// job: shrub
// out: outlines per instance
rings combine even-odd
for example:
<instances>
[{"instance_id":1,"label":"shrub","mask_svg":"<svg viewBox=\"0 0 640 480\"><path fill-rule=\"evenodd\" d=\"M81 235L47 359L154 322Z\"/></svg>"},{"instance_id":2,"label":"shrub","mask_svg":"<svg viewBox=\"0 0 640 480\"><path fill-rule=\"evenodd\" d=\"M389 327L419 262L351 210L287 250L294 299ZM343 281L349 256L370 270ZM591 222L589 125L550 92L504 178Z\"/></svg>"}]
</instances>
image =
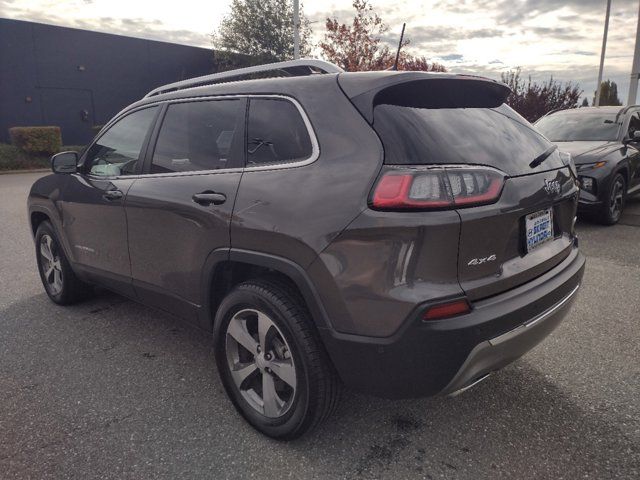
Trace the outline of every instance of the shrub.
<instances>
[{"instance_id":1,"label":"shrub","mask_svg":"<svg viewBox=\"0 0 640 480\"><path fill-rule=\"evenodd\" d=\"M86 147L83 145L64 145L60 148L60 152L74 151L80 153Z\"/></svg>"},{"instance_id":2,"label":"shrub","mask_svg":"<svg viewBox=\"0 0 640 480\"><path fill-rule=\"evenodd\" d=\"M0 171L5 170L16 170L45 168L50 167L49 155L44 154L29 154L13 145L3 144L0 143Z\"/></svg>"},{"instance_id":3,"label":"shrub","mask_svg":"<svg viewBox=\"0 0 640 480\"><path fill-rule=\"evenodd\" d=\"M14 127L9 129L12 144L24 151L31 154L53 154L59 152L62 144L60 127L51 126L49 127Z\"/></svg>"}]
</instances>

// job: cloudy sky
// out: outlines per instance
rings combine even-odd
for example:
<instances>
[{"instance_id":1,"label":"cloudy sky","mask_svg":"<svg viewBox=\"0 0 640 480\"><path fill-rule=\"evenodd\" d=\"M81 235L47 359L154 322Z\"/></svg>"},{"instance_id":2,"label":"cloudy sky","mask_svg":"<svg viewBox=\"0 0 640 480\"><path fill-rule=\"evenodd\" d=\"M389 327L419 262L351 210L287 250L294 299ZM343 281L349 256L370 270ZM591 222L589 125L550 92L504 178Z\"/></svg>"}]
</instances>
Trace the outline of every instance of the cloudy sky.
<instances>
[{"instance_id":1,"label":"cloudy sky","mask_svg":"<svg viewBox=\"0 0 640 480\"><path fill-rule=\"evenodd\" d=\"M429 1L393 0L372 0L374 8L398 36L402 22L406 22L411 51L445 64L450 71L484 75L499 79L500 72L519 66L524 73L540 81L552 75L559 80L578 82L590 99L595 88L603 28L606 0L437 0ZM206 47L210 47L210 35L227 11L230 0L181 0L177 2L122 0L0 0L0 17L28 20ZM621 100L626 101L635 39L639 0L613 0L604 77L618 82ZM313 23L315 41L322 38L325 18L331 16L346 21L354 15L349 1L307 0L304 4L305 13Z\"/></svg>"}]
</instances>

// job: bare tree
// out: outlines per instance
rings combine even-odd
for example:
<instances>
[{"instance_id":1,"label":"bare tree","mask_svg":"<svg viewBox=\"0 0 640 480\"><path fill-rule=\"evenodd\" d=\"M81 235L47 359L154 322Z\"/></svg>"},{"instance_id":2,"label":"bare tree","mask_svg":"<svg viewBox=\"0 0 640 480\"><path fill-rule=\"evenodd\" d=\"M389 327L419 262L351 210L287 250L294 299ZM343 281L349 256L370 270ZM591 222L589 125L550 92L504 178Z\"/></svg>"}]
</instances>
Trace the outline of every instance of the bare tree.
<instances>
[{"instance_id":1,"label":"bare tree","mask_svg":"<svg viewBox=\"0 0 640 480\"><path fill-rule=\"evenodd\" d=\"M374 10L368 0L354 0L352 4L355 10L355 15L350 24L340 22L335 18L327 18L325 23L326 29L324 39L319 45L324 57L348 71L384 70L392 66L395 60L395 49L390 48L382 39L389 29L382 19ZM397 67L402 70L447 71L443 65L427 61L425 56L416 57L401 51ZM409 44L409 40L404 40L403 47Z\"/></svg>"},{"instance_id":2,"label":"bare tree","mask_svg":"<svg viewBox=\"0 0 640 480\"><path fill-rule=\"evenodd\" d=\"M512 91L508 98L506 103L528 120L533 122L552 110L561 109L576 108L582 92L578 85L571 82L562 83L552 77L540 84L533 81L530 76L526 82L521 77L521 68L502 73L501 79Z\"/></svg>"}]
</instances>

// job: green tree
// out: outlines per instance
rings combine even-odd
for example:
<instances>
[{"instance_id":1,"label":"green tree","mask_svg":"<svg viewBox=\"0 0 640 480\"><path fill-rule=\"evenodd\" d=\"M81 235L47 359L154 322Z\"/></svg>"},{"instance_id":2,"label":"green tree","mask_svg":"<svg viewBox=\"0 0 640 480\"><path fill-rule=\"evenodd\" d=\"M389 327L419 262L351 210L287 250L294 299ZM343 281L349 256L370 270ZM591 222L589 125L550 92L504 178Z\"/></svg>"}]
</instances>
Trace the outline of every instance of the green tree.
<instances>
[{"instance_id":1,"label":"green tree","mask_svg":"<svg viewBox=\"0 0 640 480\"><path fill-rule=\"evenodd\" d=\"M601 83L600 106L621 106L622 104L621 100L618 97L618 90L616 82L609 80L604 81ZM595 97L596 93L594 91L594 105L595 103Z\"/></svg>"},{"instance_id":2,"label":"green tree","mask_svg":"<svg viewBox=\"0 0 640 480\"><path fill-rule=\"evenodd\" d=\"M214 49L221 50L215 53L224 62L224 52L252 56L250 63L257 64L292 59L294 54L293 37L293 2L289 0L232 0L229 13L225 16L213 36ZM310 48L310 39L311 31L308 21L300 7L300 38L300 56L308 55Z\"/></svg>"}]
</instances>

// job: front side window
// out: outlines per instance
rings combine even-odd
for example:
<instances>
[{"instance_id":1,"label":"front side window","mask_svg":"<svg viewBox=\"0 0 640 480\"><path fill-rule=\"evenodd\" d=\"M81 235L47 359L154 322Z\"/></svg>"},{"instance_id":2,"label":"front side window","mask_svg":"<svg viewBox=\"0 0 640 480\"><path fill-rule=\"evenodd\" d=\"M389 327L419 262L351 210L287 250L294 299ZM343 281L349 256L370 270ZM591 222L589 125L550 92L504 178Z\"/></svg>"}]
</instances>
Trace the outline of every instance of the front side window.
<instances>
[{"instance_id":1,"label":"front side window","mask_svg":"<svg viewBox=\"0 0 640 480\"><path fill-rule=\"evenodd\" d=\"M100 176L116 176L132 174L136 173L137 165L140 160L141 151L146 136L157 111L157 107L151 107L133 112L115 123L89 148L85 161L89 174Z\"/></svg>"},{"instance_id":2,"label":"front side window","mask_svg":"<svg viewBox=\"0 0 640 480\"><path fill-rule=\"evenodd\" d=\"M224 100L199 101L173 104L169 105L160 130L153 156L150 173L183 172L222 169L242 166L241 149L245 107L245 101L240 99Z\"/></svg>"},{"instance_id":3,"label":"front side window","mask_svg":"<svg viewBox=\"0 0 640 480\"><path fill-rule=\"evenodd\" d=\"M247 166L283 163L304 160L310 158L313 150L309 133L299 111L292 102L282 99L250 99L247 143Z\"/></svg>"}]
</instances>

